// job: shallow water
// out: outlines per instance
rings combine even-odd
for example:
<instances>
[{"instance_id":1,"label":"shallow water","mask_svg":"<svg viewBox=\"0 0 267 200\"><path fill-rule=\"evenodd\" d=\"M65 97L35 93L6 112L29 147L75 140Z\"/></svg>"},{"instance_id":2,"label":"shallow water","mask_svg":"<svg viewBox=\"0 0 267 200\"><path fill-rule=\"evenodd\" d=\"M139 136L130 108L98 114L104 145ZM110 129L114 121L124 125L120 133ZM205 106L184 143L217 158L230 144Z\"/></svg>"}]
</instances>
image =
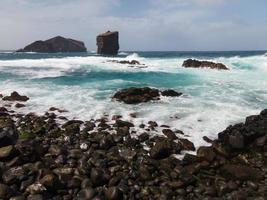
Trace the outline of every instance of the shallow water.
<instances>
[{"instance_id":1,"label":"shallow water","mask_svg":"<svg viewBox=\"0 0 267 200\"><path fill-rule=\"evenodd\" d=\"M137 124L153 120L161 124L165 124L184 131L198 147L205 142L201 139L205 135L215 138L217 134L231 124L243 121L246 116L254 114L267 107L267 57L265 52L121 52L118 57L101 57L92 52L77 54L47 54L0 52L0 80L1 88L0 92L6 95L15 90L30 97L26 108L20 109L22 113L32 111L42 114L51 106L71 111L64 114L70 118L78 118L84 120L101 117L105 114L113 115L120 114ZM112 100L111 96L119 89L130 87L143 87L144 85L161 89L174 89L185 94L180 98L162 98L160 101L137 105L126 105ZM203 59L223 63L229 67L231 71L221 71L206 69L186 69L181 67L183 62L187 58ZM141 68L107 62L114 59L119 60L130 60L135 59L149 67ZM129 113L137 113L137 119L130 118Z\"/></svg>"}]
</instances>

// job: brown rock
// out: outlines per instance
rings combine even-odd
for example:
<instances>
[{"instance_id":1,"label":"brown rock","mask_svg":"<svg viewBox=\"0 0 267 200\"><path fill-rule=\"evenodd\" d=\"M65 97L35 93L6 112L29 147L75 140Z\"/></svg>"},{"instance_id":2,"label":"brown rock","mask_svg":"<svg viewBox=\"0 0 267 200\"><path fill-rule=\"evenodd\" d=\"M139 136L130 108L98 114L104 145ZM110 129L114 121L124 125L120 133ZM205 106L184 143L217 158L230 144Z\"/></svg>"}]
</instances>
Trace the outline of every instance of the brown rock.
<instances>
[{"instance_id":1,"label":"brown rock","mask_svg":"<svg viewBox=\"0 0 267 200\"><path fill-rule=\"evenodd\" d=\"M221 63L217 63L206 61L202 61L190 59L189 59L185 61L184 62L182 66L188 68L207 68L223 70L229 70L225 65Z\"/></svg>"}]
</instances>

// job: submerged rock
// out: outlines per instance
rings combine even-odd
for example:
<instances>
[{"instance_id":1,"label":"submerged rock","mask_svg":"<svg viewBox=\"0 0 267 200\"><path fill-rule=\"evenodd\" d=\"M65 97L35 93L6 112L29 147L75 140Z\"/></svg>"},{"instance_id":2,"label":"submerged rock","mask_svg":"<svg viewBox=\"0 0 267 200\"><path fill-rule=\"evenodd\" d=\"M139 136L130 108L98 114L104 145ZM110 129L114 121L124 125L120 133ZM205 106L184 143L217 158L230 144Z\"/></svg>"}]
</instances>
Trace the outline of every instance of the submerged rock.
<instances>
[{"instance_id":1,"label":"submerged rock","mask_svg":"<svg viewBox=\"0 0 267 200\"><path fill-rule=\"evenodd\" d=\"M97 39L97 45L98 47L97 52L98 54L107 55L116 55L118 54L119 46L119 32L112 32L108 31L108 32L98 35L96 41Z\"/></svg>"},{"instance_id":2,"label":"submerged rock","mask_svg":"<svg viewBox=\"0 0 267 200\"><path fill-rule=\"evenodd\" d=\"M59 36L43 41L36 41L22 49L21 49L16 52L29 52L48 53L67 52L86 52L87 50L83 42L81 41L76 40L72 39L69 39Z\"/></svg>"},{"instance_id":3,"label":"submerged rock","mask_svg":"<svg viewBox=\"0 0 267 200\"><path fill-rule=\"evenodd\" d=\"M139 61L135 60L127 61L129 60L124 60L120 61L116 60L111 60L110 62L122 64L137 65L141 65L141 63Z\"/></svg>"},{"instance_id":4,"label":"submerged rock","mask_svg":"<svg viewBox=\"0 0 267 200\"><path fill-rule=\"evenodd\" d=\"M229 68L227 68L224 64L220 63L216 63L208 61L202 61L190 59L189 59L185 61L184 62L182 66L188 68L207 68L223 70L229 70Z\"/></svg>"}]
</instances>

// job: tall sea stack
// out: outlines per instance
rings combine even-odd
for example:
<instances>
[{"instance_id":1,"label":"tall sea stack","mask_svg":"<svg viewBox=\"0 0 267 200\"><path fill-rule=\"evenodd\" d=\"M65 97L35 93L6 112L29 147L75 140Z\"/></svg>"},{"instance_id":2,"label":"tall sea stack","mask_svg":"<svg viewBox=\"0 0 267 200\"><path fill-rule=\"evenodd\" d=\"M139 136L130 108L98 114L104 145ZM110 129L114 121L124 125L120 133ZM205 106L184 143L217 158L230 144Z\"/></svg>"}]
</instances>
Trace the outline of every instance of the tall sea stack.
<instances>
[{"instance_id":1,"label":"tall sea stack","mask_svg":"<svg viewBox=\"0 0 267 200\"><path fill-rule=\"evenodd\" d=\"M119 32L115 31L115 32L106 31L108 32L101 34L97 36L97 44L98 48L97 53L103 55L116 55L118 54L119 46Z\"/></svg>"}]
</instances>

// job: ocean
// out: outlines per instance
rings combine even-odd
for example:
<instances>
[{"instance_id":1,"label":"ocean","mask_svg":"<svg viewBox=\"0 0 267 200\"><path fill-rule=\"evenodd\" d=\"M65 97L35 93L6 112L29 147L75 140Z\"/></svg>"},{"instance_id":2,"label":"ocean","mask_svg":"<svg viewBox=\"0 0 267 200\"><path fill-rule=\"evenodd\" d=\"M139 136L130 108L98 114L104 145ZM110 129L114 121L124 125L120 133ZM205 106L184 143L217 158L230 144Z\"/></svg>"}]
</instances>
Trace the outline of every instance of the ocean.
<instances>
[{"instance_id":1,"label":"ocean","mask_svg":"<svg viewBox=\"0 0 267 200\"><path fill-rule=\"evenodd\" d=\"M264 51L240 52L236 51L232 52L122 52L116 57L99 57L95 52L63 54L14 53L7 51L0 51L0 82L1 86L0 93L7 95L13 91L17 91L21 94L29 96L30 100L26 103L26 107L17 111L23 113L34 112L38 114L44 114L51 106L70 111L60 114L72 119L89 120L99 118L107 114L110 118L114 115L122 115L123 119L131 121L137 125L151 121L155 121L160 125L169 125L173 129L182 130L197 146L205 144L202 137L207 136L213 139L217 137L217 133L223 130L229 125L241 122L249 115L258 114L262 109L267 108L267 55ZM166 97L161 100L137 105L128 105L114 101L111 97L118 90L130 87L143 87L145 86L154 87L160 89L173 89L184 94L177 98ZM229 67L230 71L222 71L207 69L182 68L183 61L189 58L221 62ZM137 60L148 67L141 68L109 62L111 60ZM137 117L131 118L130 113L136 113ZM1 99L0 104L6 104Z\"/></svg>"}]
</instances>

